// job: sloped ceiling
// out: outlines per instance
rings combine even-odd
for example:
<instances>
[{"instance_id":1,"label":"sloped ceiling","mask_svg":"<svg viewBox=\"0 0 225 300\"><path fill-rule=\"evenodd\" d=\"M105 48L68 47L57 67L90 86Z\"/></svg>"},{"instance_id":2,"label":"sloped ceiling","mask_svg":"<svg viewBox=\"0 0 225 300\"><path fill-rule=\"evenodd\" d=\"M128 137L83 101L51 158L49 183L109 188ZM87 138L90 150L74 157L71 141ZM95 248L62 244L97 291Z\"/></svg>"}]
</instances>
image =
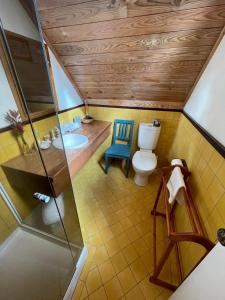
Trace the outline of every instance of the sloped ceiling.
<instances>
[{"instance_id":1,"label":"sloped ceiling","mask_svg":"<svg viewBox=\"0 0 225 300\"><path fill-rule=\"evenodd\" d=\"M166 106L167 104L176 107L181 107L201 70L225 24L225 0L127 0L70 0L39 0L41 24L44 31L64 65L78 86L83 97L94 103L111 104L125 101L128 105L138 100L144 100Z\"/></svg>"}]
</instances>

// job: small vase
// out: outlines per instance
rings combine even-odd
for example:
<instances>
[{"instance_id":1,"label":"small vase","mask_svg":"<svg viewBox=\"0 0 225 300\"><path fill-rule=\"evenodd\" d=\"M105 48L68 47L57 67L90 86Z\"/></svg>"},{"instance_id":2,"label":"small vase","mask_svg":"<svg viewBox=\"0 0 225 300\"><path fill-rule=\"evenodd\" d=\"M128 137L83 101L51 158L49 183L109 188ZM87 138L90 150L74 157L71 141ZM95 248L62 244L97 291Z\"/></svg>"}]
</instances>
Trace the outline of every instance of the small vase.
<instances>
[{"instance_id":1,"label":"small vase","mask_svg":"<svg viewBox=\"0 0 225 300\"><path fill-rule=\"evenodd\" d=\"M21 135L22 144L21 151L22 149L22 154L26 156L27 154L28 156L31 152L31 150L25 139L23 135Z\"/></svg>"}]
</instances>

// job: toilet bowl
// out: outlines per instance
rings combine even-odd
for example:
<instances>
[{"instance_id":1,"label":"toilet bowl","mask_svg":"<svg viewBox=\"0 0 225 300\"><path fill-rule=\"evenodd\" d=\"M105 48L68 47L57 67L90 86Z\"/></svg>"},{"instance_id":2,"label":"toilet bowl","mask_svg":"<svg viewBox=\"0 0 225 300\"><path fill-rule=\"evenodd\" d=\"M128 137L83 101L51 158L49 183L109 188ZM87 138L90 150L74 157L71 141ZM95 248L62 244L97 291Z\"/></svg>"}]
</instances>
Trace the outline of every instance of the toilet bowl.
<instances>
[{"instance_id":1,"label":"toilet bowl","mask_svg":"<svg viewBox=\"0 0 225 300\"><path fill-rule=\"evenodd\" d=\"M157 163L157 158L155 154L150 150L139 150L141 151L136 151L133 157L132 162L135 173L135 175L134 180L136 184L140 186L144 186L148 184L148 178L151 173L156 169Z\"/></svg>"}]
</instances>

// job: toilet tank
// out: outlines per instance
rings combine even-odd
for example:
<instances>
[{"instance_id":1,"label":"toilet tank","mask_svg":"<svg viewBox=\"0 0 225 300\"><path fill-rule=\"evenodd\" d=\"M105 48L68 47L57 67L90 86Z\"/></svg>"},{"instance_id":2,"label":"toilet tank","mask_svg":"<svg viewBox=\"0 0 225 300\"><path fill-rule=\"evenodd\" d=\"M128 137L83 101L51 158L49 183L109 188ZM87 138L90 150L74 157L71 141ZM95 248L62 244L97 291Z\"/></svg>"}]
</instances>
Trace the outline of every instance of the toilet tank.
<instances>
[{"instance_id":1,"label":"toilet tank","mask_svg":"<svg viewBox=\"0 0 225 300\"><path fill-rule=\"evenodd\" d=\"M156 127L151 123L140 123L139 127L138 138L138 145L140 149L150 150L154 150L156 148L157 144L161 129L161 125L160 127Z\"/></svg>"}]
</instances>

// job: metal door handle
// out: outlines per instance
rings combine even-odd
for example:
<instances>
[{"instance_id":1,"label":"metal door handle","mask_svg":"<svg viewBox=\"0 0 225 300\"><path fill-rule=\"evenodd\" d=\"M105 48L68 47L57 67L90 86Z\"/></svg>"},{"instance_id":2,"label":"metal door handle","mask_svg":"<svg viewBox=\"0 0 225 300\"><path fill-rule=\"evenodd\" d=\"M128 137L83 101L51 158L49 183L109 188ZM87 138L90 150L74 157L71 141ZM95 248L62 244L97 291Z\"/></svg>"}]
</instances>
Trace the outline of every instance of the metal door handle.
<instances>
[{"instance_id":1,"label":"metal door handle","mask_svg":"<svg viewBox=\"0 0 225 300\"><path fill-rule=\"evenodd\" d=\"M220 228L217 232L217 236L218 240L222 246L225 246L225 229L224 228Z\"/></svg>"}]
</instances>

